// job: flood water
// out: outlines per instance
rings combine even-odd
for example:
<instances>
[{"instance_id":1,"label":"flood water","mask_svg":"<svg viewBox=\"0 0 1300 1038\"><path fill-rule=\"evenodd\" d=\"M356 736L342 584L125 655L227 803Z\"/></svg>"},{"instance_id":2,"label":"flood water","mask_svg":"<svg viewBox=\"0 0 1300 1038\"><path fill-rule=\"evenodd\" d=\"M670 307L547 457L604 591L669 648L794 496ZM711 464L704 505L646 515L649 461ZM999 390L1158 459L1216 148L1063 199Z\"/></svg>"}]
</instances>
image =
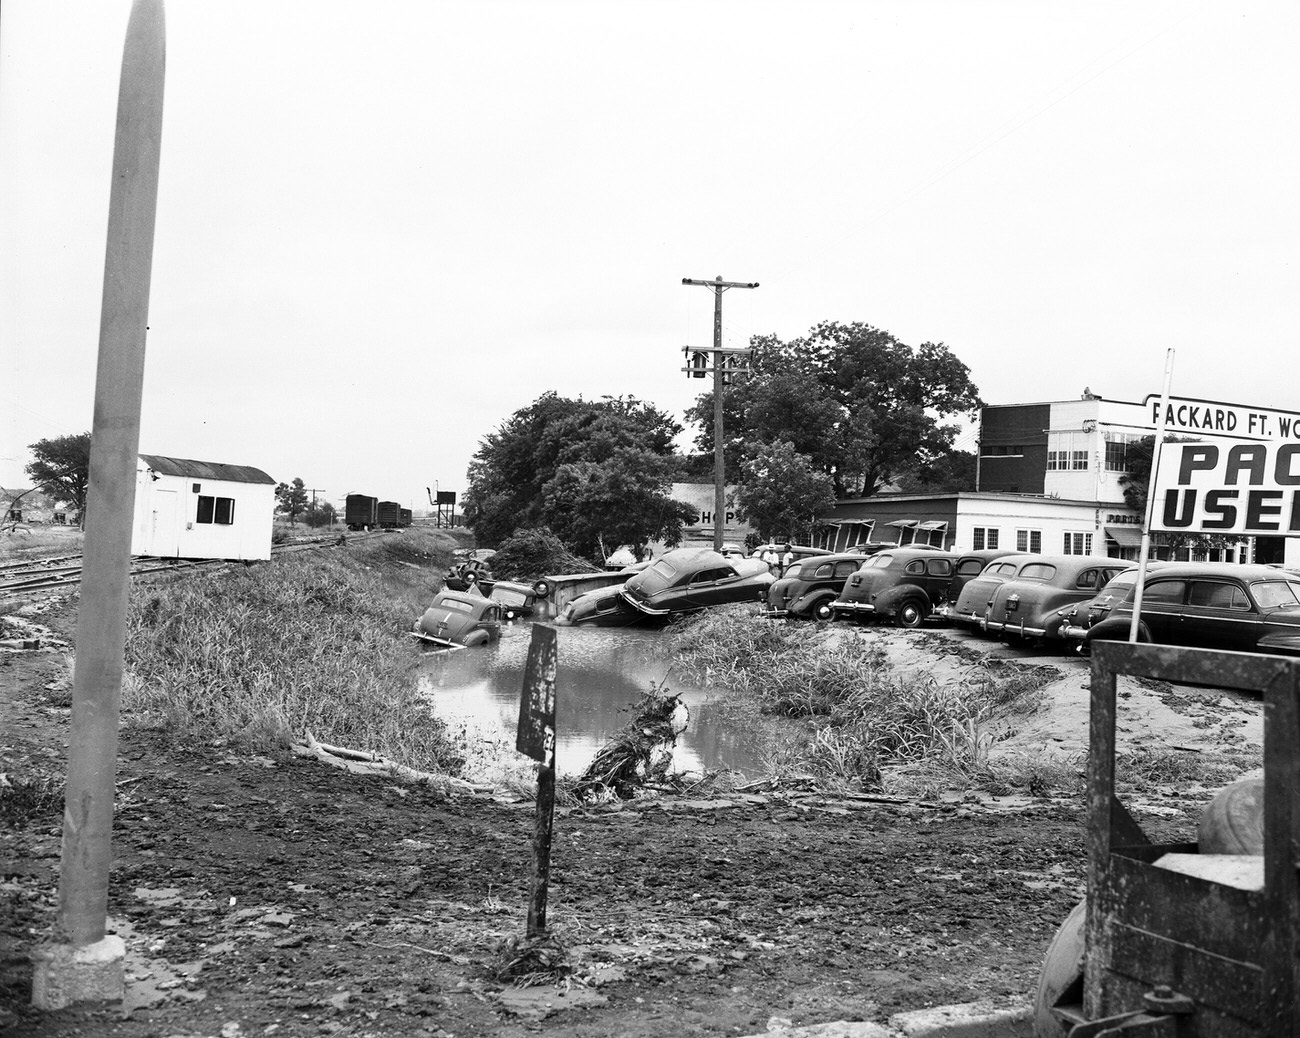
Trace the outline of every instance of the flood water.
<instances>
[{"instance_id":1,"label":"flood water","mask_svg":"<svg viewBox=\"0 0 1300 1038\"><path fill-rule=\"evenodd\" d=\"M655 630L580 627L557 629L557 774L581 775L593 757L634 715L640 696L654 685L680 695L690 710L689 726L674 750L672 771L734 770L746 775L762 774L757 750L745 744L751 740L725 720L712 694L677 672L663 655L664 634ZM519 623L506 628L499 643L449 652L431 652L423 666L423 687L434 698L438 714L453 725L463 721L471 738L500 743L503 752L513 753L523 678L531 636L531 624Z\"/></svg>"}]
</instances>

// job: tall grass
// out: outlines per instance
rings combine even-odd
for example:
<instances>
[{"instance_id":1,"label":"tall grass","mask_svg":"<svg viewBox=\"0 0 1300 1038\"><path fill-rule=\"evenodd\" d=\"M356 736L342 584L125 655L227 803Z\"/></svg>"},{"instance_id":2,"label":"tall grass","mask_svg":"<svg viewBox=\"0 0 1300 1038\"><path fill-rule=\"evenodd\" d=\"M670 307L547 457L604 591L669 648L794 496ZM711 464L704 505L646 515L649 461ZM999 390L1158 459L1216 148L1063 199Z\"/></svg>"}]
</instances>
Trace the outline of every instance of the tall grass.
<instances>
[{"instance_id":1,"label":"tall grass","mask_svg":"<svg viewBox=\"0 0 1300 1038\"><path fill-rule=\"evenodd\" d=\"M127 664L134 679L124 687L124 708L139 722L161 727L181 738L221 738L251 750L281 748L308 731L324 742L377 752L417 769L458 773L465 759L427 699L417 693L418 653L407 633L429 598L448 551L413 534L360 542L343 550L322 549L283 556L263 564L175 578L134 588L128 617Z\"/></svg>"},{"instance_id":2,"label":"tall grass","mask_svg":"<svg viewBox=\"0 0 1300 1038\"><path fill-rule=\"evenodd\" d=\"M1053 667L1024 667L986 659L968 660L959 683L941 683L930 673L899 673L891 664L883 644L867 632L822 629L713 610L674 628L671 643L679 666L717 686L739 691L757 700L762 711L800 721L788 735L797 744L773 755L772 770L796 771L831 780L880 787L886 770L918 773L936 769L967 784L1005 785L989 762L993 719L1011 710L1030 712L1039 701L1042 688L1059 674Z\"/></svg>"}]
</instances>

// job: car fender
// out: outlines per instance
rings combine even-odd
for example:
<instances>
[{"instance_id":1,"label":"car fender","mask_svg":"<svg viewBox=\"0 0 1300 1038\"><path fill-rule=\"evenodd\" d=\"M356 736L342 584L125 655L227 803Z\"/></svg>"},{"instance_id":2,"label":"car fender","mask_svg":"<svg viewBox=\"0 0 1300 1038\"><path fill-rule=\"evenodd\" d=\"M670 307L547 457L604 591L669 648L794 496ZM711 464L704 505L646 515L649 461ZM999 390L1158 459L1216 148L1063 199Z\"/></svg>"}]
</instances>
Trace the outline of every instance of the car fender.
<instances>
[{"instance_id":1,"label":"car fender","mask_svg":"<svg viewBox=\"0 0 1300 1038\"><path fill-rule=\"evenodd\" d=\"M1131 617L1116 617L1102 621L1089 629L1084 638L1085 646L1096 640L1128 641L1131 629ZM1151 643L1152 639L1149 628L1144 622L1139 621L1138 630L1138 641L1144 643Z\"/></svg>"},{"instance_id":2,"label":"car fender","mask_svg":"<svg viewBox=\"0 0 1300 1038\"><path fill-rule=\"evenodd\" d=\"M893 614L903 602L912 598L919 598L924 602L926 613L933 612L933 605L928 594L921 586L914 584L899 584L880 593L877 597L875 603L877 610L882 613Z\"/></svg>"},{"instance_id":3,"label":"car fender","mask_svg":"<svg viewBox=\"0 0 1300 1038\"><path fill-rule=\"evenodd\" d=\"M1257 644L1258 651L1273 654L1287 656L1300 656L1300 631L1294 632L1276 632L1260 638Z\"/></svg>"},{"instance_id":4,"label":"car fender","mask_svg":"<svg viewBox=\"0 0 1300 1038\"><path fill-rule=\"evenodd\" d=\"M830 589L817 589L806 593L802 595L790 605L789 612L803 616L813 614L821 602L829 603L836 600L836 592Z\"/></svg>"}]
</instances>

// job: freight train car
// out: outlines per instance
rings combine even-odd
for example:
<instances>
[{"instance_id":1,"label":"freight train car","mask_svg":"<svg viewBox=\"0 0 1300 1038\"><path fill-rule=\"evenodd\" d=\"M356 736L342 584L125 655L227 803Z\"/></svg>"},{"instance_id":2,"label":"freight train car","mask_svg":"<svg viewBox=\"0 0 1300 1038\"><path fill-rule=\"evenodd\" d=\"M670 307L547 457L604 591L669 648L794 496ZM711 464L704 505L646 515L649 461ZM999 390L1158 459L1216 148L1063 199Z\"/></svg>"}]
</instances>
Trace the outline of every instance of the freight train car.
<instances>
[{"instance_id":1,"label":"freight train car","mask_svg":"<svg viewBox=\"0 0 1300 1038\"><path fill-rule=\"evenodd\" d=\"M348 529L353 531L375 528L378 524L378 515L379 503L377 498L359 494L350 494L346 496L344 521Z\"/></svg>"},{"instance_id":2,"label":"freight train car","mask_svg":"<svg viewBox=\"0 0 1300 1038\"><path fill-rule=\"evenodd\" d=\"M377 508L377 519L379 527L385 529L393 529L401 526L401 508L397 502L389 501L379 501Z\"/></svg>"}]
</instances>

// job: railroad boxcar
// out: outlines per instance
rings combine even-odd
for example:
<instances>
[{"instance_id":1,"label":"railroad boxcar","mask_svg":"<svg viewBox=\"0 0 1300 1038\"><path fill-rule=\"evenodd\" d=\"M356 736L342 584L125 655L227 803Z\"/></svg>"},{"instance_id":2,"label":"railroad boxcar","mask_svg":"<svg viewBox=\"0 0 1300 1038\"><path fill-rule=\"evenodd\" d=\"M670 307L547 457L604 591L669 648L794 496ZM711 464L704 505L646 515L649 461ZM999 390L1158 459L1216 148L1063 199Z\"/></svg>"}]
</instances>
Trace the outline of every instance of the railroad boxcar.
<instances>
[{"instance_id":1,"label":"railroad boxcar","mask_svg":"<svg viewBox=\"0 0 1300 1038\"><path fill-rule=\"evenodd\" d=\"M401 508L397 502L389 501L379 501L377 508L377 522L379 527L385 529L395 529L401 526L400 518Z\"/></svg>"},{"instance_id":2,"label":"railroad boxcar","mask_svg":"<svg viewBox=\"0 0 1300 1038\"><path fill-rule=\"evenodd\" d=\"M399 521L399 526L404 527L408 527L412 524L413 514L412 510L407 508L402 508L398 511L400 512Z\"/></svg>"},{"instance_id":3,"label":"railroad boxcar","mask_svg":"<svg viewBox=\"0 0 1300 1038\"><path fill-rule=\"evenodd\" d=\"M344 521L347 528L354 531L375 528L378 524L378 513L379 503L377 498L359 494L348 494L345 499L345 510Z\"/></svg>"}]
</instances>

